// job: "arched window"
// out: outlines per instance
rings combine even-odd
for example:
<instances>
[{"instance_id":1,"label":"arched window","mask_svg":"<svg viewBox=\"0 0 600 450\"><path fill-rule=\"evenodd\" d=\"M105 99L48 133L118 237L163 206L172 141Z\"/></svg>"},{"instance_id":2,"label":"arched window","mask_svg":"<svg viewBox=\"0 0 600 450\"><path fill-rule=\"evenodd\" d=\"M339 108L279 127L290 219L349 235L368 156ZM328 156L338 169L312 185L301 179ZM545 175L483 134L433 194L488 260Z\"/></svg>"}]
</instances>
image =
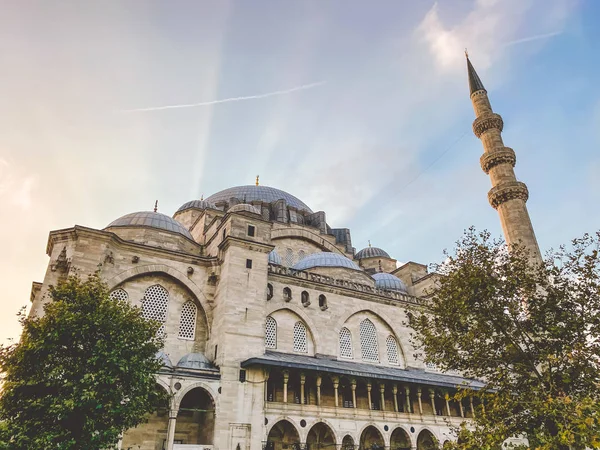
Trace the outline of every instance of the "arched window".
<instances>
[{"instance_id":1,"label":"arched window","mask_svg":"<svg viewBox=\"0 0 600 450\"><path fill-rule=\"evenodd\" d=\"M283 290L283 295L284 301L288 302L292 300L292 293L290 288L286 287Z\"/></svg>"},{"instance_id":2,"label":"arched window","mask_svg":"<svg viewBox=\"0 0 600 450\"><path fill-rule=\"evenodd\" d=\"M284 259L284 265L290 267L294 265L294 254L292 249L291 248L287 248L285 252Z\"/></svg>"},{"instance_id":3,"label":"arched window","mask_svg":"<svg viewBox=\"0 0 600 450\"><path fill-rule=\"evenodd\" d=\"M225 227L222 232L222 240L226 240L225 239L227 235L227 231Z\"/></svg>"},{"instance_id":4,"label":"arched window","mask_svg":"<svg viewBox=\"0 0 600 450\"><path fill-rule=\"evenodd\" d=\"M305 258L306 254L304 250L299 250L298 253L298 262Z\"/></svg>"},{"instance_id":5,"label":"arched window","mask_svg":"<svg viewBox=\"0 0 600 450\"><path fill-rule=\"evenodd\" d=\"M267 300L271 300L273 297L273 287L271 283L267 284Z\"/></svg>"},{"instance_id":6,"label":"arched window","mask_svg":"<svg viewBox=\"0 0 600 450\"><path fill-rule=\"evenodd\" d=\"M178 337L182 339L186 339L193 340L195 336L196 318L197 312L197 308L195 304L191 301L186 301L183 305L180 318L179 331Z\"/></svg>"},{"instance_id":7,"label":"arched window","mask_svg":"<svg viewBox=\"0 0 600 450\"><path fill-rule=\"evenodd\" d=\"M327 299L325 295L321 294L318 299L319 301L319 306L323 311L327 309L328 308L327 303Z\"/></svg>"},{"instance_id":8,"label":"arched window","mask_svg":"<svg viewBox=\"0 0 600 450\"><path fill-rule=\"evenodd\" d=\"M266 320L265 329L265 348L277 348L277 324L275 320L269 315Z\"/></svg>"},{"instance_id":9,"label":"arched window","mask_svg":"<svg viewBox=\"0 0 600 450\"><path fill-rule=\"evenodd\" d=\"M376 329L373 323L368 319L364 319L360 324L360 337L362 353L362 359L367 361L378 362L379 360L378 348L377 335Z\"/></svg>"},{"instance_id":10,"label":"arched window","mask_svg":"<svg viewBox=\"0 0 600 450\"><path fill-rule=\"evenodd\" d=\"M353 353L351 333L350 333L349 329L344 327L340 330L339 337L340 353L340 357L347 358L353 358Z\"/></svg>"},{"instance_id":11,"label":"arched window","mask_svg":"<svg viewBox=\"0 0 600 450\"><path fill-rule=\"evenodd\" d=\"M121 288L117 288L110 293L109 298L112 300L121 300L125 301L128 300L128 294L125 290Z\"/></svg>"},{"instance_id":12,"label":"arched window","mask_svg":"<svg viewBox=\"0 0 600 450\"><path fill-rule=\"evenodd\" d=\"M305 325L301 322L297 322L294 326L293 333L293 348L295 352L306 353L308 352L307 343L307 333Z\"/></svg>"},{"instance_id":13,"label":"arched window","mask_svg":"<svg viewBox=\"0 0 600 450\"><path fill-rule=\"evenodd\" d=\"M142 303L142 316L147 319L157 321L162 324L157 333L162 335L165 331L165 323L167 315L169 296L168 291L162 286L157 284L146 289Z\"/></svg>"},{"instance_id":14,"label":"arched window","mask_svg":"<svg viewBox=\"0 0 600 450\"><path fill-rule=\"evenodd\" d=\"M387 337L386 341L388 361L390 364L397 365L399 364L398 347L396 339L391 335Z\"/></svg>"},{"instance_id":15,"label":"arched window","mask_svg":"<svg viewBox=\"0 0 600 450\"><path fill-rule=\"evenodd\" d=\"M301 302L304 307L306 307L310 305L310 297L308 292L306 291L302 291L301 296Z\"/></svg>"}]
</instances>

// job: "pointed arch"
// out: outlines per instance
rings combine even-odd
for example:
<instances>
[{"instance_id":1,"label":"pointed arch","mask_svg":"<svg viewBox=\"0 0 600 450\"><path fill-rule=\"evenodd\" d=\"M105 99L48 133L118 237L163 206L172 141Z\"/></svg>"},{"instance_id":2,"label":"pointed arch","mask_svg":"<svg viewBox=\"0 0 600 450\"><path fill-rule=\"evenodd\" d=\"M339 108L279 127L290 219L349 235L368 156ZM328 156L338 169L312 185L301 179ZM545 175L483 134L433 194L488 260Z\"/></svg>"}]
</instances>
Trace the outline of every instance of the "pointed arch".
<instances>
[{"instance_id":1,"label":"pointed arch","mask_svg":"<svg viewBox=\"0 0 600 450\"><path fill-rule=\"evenodd\" d=\"M390 334L386 339L387 355L388 363L394 365L399 365L399 360L398 345L396 339Z\"/></svg>"},{"instance_id":2,"label":"pointed arch","mask_svg":"<svg viewBox=\"0 0 600 450\"><path fill-rule=\"evenodd\" d=\"M352 338L351 333L349 329L344 327L340 330L339 337L339 351L340 357L344 358L353 359L353 349Z\"/></svg>"},{"instance_id":3,"label":"pointed arch","mask_svg":"<svg viewBox=\"0 0 600 450\"><path fill-rule=\"evenodd\" d=\"M366 361L379 362L379 355L377 335L377 331L372 321L368 318L367 318L360 322L360 327L359 327L361 347L362 359Z\"/></svg>"},{"instance_id":4,"label":"pointed arch","mask_svg":"<svg viewBox=\"0 0 600 450\"><path fill-rule=\"evenodd\" d=\"M308 353L307 336L307 330L305 325L300 321L295 323L293 331L293 348L295 352L304 353Z\"/></svg>"},{"instance_id":5,"label":"pointed arch","mask_svg":"<svg viewBox=\"0 0 600 450\"><path fill-rule=\"evenodd\" d=\"M169 301L169 291L159 284L156 284L149 287L145 290L142 302L142 315L145 319L154 320L162 324L157 333L158 334L164 334Z\"/></svg>"},{"instance_id":6,"label":"pointed arch","mask_svg":"<svg viewBox=\"0 0 600 450\"><path fill-rule=\"evenodd\" d=\"M274 349L277 348L277 323L273 317L269 316L266 318L265 329L265 347Z\"/></svg>"},{"instance_id":7,"label":"pointed arch","mask_svg":"<svg viewBox=\"0 0 600 450\"><path fill-rule=\"evenodd\" d=\"M180 319L178 337L181 339L194 340L195 336L196 321L197 311L197 307L194 302L188 300L183 304L180 316Z\"/></svg>"}]
</instances>

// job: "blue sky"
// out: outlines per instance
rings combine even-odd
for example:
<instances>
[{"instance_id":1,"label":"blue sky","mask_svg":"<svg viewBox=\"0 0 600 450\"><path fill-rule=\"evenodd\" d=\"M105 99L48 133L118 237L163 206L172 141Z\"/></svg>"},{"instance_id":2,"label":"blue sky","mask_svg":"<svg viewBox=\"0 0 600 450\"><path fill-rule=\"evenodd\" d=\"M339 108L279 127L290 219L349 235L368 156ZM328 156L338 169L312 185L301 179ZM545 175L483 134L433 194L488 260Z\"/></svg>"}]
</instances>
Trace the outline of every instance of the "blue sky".
<instances>
[{"instance_id":1,"label":"blue sky","mask_svg":"<svg viewBox=\"0 0 600 450\"><path fill-rule=\"evenodd\" d=\"M529 211L543 251L599 228L600 168L600 90L597 83L600 66L600 3L589 0L493 0L276 2L272 1L169 2L147 1L60 2L4 1L0 24L0 207L2 218L0 282L5 290L0 308L0 339L18 335L14 313L28 301L31 281L42 281L48 261L44 251L49 231L78 224L101 229L117 217L133 211L150 210L158 198L160 211L171 215L184 202L234 185L251 184L258 173L262 183L291 192L316 210L324 210L332 227L349 227L357 250L372 242L401 261L436 262L470 224L501 236L497 213L486 202L490 181L478 166L483 147L471 132L473 113L469 99L463 50L465 46L488 91L494 108L505 120L504 141L517 152L516 176L530 187ZM290 90L279 95L193 107L148 111L130 110L254 96Z\"/></svg>"}]
</instances>

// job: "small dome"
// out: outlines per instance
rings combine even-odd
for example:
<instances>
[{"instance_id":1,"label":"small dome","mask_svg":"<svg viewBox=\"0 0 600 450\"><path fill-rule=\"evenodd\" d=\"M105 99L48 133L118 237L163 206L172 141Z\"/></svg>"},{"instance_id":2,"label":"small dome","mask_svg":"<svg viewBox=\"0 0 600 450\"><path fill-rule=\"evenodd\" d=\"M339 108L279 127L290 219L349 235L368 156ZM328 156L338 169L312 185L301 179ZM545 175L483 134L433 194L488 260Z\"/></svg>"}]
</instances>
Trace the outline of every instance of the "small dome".
<instances>
[{"instance_id":1,"label":"small dome","mask_svg":"<svg viewBox=\"0 0 600 450\"><path fill-rule=\"evenodd\" d=\"M357 270L361 270L353 261L342 255L331 252L320 252L318 253L314 253L307 256L295 264L292 268L296 270L305 270L316 267L342 267Z\"/></svg>"},{"instance_id":2,"label":"small dome","mask_svg":"<svg viewBox=\"0 0 600 450\"><path fill-rule=\"evenodd\" d=\"M406 293L407 291L406 285L397 277L391 274L387 273L376 273L371 276L375 281L375 287L379 289L389 290L402 292Z\"/></svg>"},{"instance_id":3,"label":"small dome","mask_svg":"<svg viewBox=\"0 0 600 450\"><path fill-rule=\"evenodd\" d=\"M150 227L181 234L193 241L193 238L189 231L179 222L169 216L161 213L145 211L146 212L137 212L128 214L117 219L109 224L106 228L117 227Z\"/></svg>"},{"instance_id":4,"label":"small dome","mask_svg":"<svg viewBox=\"0 0 600 450\"><path fill-rule=\"evenodd\" d=\"M156 355L156 359L157 359L162 362L162 365L169 368L172 368L173 366L171 362L169 357L163 352L158 352Z\"/></svg>"},{"instance_id":5,"label":"small dome","mask_svg":"<svg viewBox=\"0 0 600 450\"><path fill-rule=\"evenodd\" d=\"M271 203L281 199L284 199L288 205L308 212L313 212L306 204L294 196L284 191L272 187L264 186L247 185L229 188L212 195L205 200L215 204L221 201L229 202L231 198L235 198L241 201L250 202L257 200L267 203Z\"/></svg>"},{"instance_id":6,"label":"small dome","mask_svg":"<svg viewBox=\"0 0 600 450\"><path fill-rule=\"evenodd\" d=\"M201 353L189 353L182 357L179 361L177 367L183 368L198 369L209 369L213 368L209 360Z\"/></svg>"},{"instance_id":7,"label":"small dome","mask_svg":"<svg viewBox=\"0 0 600 450\"><path fill-rule=\"evenodd\" d=\"M272 264L281 265L282 265L282 259L275 249L274 249L269 253L268 258L268 263Z\"/></svg>"},{"instance_id":8,"label":"small dome","mask_svg":"<svg viewBox=\"0 0 600 450\"><path fill-rule=\"evenodd\" d=\"M380 248L374 247L368 247L363 249L356 253L355 258L359 260L362 259L376 257L390 258L389 254Z\"/></svg>"},{"instance_id":9,"label":"small dome","mask_svg":"<svg viewBox=\"0 0 600 450\"><path fill-rule=\"evenodd\" d=\"M248 212L261 215L260 209L252 205L244 203L243 203L232 206L227 212L229 213L234 212Z\"/></svg>"},{"instance_id":10,"label":"small dome","mask_svg":"<svg viewBox=\"0 0 600 450\"><path fill-rule=\"evenodd\" d=\"M202 210L210 208L212 209L216 209L215 205L212 204L204 200L192 200L182 205L176 212L176 213L181 212L185 210L194 208L197 209L202 209Z\"/></svg>"}]
</instances>

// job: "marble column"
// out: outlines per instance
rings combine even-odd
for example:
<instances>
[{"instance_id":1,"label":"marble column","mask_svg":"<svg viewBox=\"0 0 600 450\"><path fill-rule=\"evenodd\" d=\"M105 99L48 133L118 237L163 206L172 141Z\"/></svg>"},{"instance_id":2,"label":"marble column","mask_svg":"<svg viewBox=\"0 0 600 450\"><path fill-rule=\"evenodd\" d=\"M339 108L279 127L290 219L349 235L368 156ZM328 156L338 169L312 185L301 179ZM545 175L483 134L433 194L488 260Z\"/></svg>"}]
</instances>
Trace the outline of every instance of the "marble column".
<instances>
[{"instance_id":1,"label":"marble column","mask_svg":"<svg viewBox=\"0 0 600 450\"><path fill-rule=\"evenodd\" d=\"M356 395L357 382L356 379L352 379L351 382L352 398L354 410L355 409L357 408Z\"/></svg>"},{"instance_id":2,"label":"marble column","mask_svg":"<svg viewBox=\"0 0 600 450\"><path fill-rule=\"evenodd\" d=\"M289 375L289 371L285 370L287 371L283 371L283 402L287 404L288 398L288 387Z\"/></svg>"},{"instance_id":3,"label":"marble column","mask_svg":"<svg viewBox=\"0 0 600 450\"><path fill-rule=\"evenodd\" d=\"M316 391L317 397L316 402L317 400L317 405L321 406L321 389L322 377L319 373L316 378Z\"/></svg>"},{"instance_id":4,"label":"marble column","mask_svg":"<svg viewBox=\"0 0 600 450\"><path fill-rule=\"evenodd\" d=\"M333 379L332 380L334 389L334 399L335 407L338 407L339 405L339 397L338 393L339 385L339 377L335 376L331 378Z\"/></svg>"},{"instance_id":5,"label":"marble column","mask_svg":"<svg viewBox=\"0 0 600 450\"><path fill-rule=\"evenodd\" d=\"M423 415L422 401L421 394L422 396L422 391L420 387L417 390L417 396L419 408L419 414L422 415Z\"/></svg>"},{"instance_id":6,"label":"marble column","mask_svg":"<svg viewBox=\"0 0 600 450\"><path fill-rule=\"evenodd\" d=\"M305 404L305 385L306 377L304 373L301 373L300 376L300 404Z\"/></svg>"},{"instance_id":7,"label":"marble column","mask_svg":"<svg viewBox=\"0 0 600 450\"><path fill-rule=\"evenodd\" d=\"M380 397L381 407L381 411L385 411L385 385L384 383L380 383L379 390L380 388Z\"/></svg>"},{"instance_id":8,"label":"marble column","mask_svg":"<svg viewBox=\"0 0 600 450\"><path fill-rule=\"evenodd\" d=\"M398 391L398 387L397 384L394 384L392 390L393 393L394 407L395 412L399 412L398 401L397 395Z\"/></svg>"},{"instance_id":9,"label":"marble column","mask_svg":"<svg viewBox=\"0 0 600 450\"><path fill-rule=\"evenodd\" d=\"M167 443L166 450L173 450L174 441L176 425L176 421L178 410L169 410L169 419L167 431Z\"/></svg>"},{"instance_id":10,"label":"marble column","mask_svg":"<svg viewBox=\"0 0 600 450\"><path fill-rule=\"evenodd\" d=\"M372 386L371 382L367 382L367 389L368 399L369 409L372 409L372 405L371 392Z\"/></svg>"},{"instance_id":11,"label":"marble column","mask_svg":"<svg viewBox=\"0 0 600 450\"><path fill-rule=\"evenodd\" d=\"M409 386L405 386L406 402L406 412L408 413L412 413L411 401L410 396L410 388Z\"/></svg>"}]
</instances>

